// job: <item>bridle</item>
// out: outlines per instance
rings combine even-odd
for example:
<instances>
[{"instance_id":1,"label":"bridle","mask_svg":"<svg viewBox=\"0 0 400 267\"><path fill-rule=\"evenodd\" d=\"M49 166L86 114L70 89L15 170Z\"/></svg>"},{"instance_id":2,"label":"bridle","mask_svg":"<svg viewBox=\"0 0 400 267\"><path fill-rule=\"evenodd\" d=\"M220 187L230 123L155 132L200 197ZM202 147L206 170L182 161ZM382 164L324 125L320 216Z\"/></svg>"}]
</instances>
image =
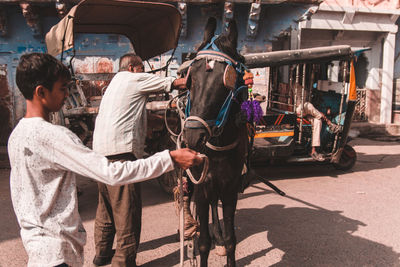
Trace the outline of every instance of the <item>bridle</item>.
<instances>
[{"instance_id":1,"label":"bridle","mask_svg":"<svg viewBox=\"0 0 400 267\"><path fill-rule=\"evenodd\" d=\"M230 91L218 113L217 118L212 120L206 120L198 116L190 115L191 106L190 97L190 89L185 93L172 98L168 103L164 118L166 127L169 133L176 138L176 143L177 149L181 148L181 144L185 141L183 137L183 129L205 129L207 132L210 138L220 136L228 119L229 114L232 104L240 93L248 88L246 85L240 85L240 82L243 77L244 71L248 69L240 62L236 61L226 54L220 51L214 43L214 42L218 36L214 36L210 43L202 50L198 52L191 65L196 61L204 59L207 61L210 60L214 61L225 62L227 65L225 69L223 78L225 87L229 89ZM181 122L181 132L178 134L174 133L168 126L167 117L167 110L171 108L172 101L176 101L176 106ZM207 156L203 154L199 154L200 157L204 158L204 164L200 179L196 180L189 169L185 170L193 184L199 184L204 182L208 172L209 161ZM207 141L205 146L214 151L226 151L234 149L240 143L240 137L238 136L234 142L225 146L216 146ZM189 66L186 77L189 78L191 66ZM186 105L182 102L185 102L184 98L186 98Z\"/></svg>"},{"instance_id":2,"label":"bridle","mask_svg":"<svg viewBox=\"0 0 400 267\"><path fill-rule=\"evenodd\" d=\"M185 119L182 128L191 129L206 129L207 132L210 138L220 136L228 119L231 107L236 98L242 90L247 89L247 85L240 85L240 81L244 74L246 67L241 63L236 61L229 56L218 49L214 43L216 36L210 42L203 50L201 50L197 55L193 62L203 59L228 63L224 72L224 84L230 91L218 113L217 118L212 120L206 120L198 116L190 115L191 106L190 97L190 90L187 91L187 102L185 112ZM207 147L215 151L223 151L230 150L236 147L239 142L239 137L233 143L226 146L221 147L213 145L209 142L205 143ZM190 75L190 67L187 76L188 78ZM234 76L234 81L232 82L232 76Z\"/></svg>"}]
</instances>

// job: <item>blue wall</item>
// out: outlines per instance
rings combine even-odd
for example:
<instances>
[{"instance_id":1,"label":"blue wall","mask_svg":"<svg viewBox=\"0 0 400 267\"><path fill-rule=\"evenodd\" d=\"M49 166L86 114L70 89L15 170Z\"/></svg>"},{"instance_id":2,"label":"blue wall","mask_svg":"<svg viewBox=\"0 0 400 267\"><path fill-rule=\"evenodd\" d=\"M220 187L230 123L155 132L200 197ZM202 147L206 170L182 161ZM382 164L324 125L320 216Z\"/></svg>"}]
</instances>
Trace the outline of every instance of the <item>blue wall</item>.
<instances>
[{"instance_id":1,"label":"blue wall","mask_svg":"<svg viewBox=\"0 0 400 267\"><path fill-rule=\"evenodd\" d=\"M0 37L0 64L7 64L9 88L13 97L13 116L12 120L13 124L24 114L24 102L22 97L19 93L15 84L15 69L18 63L19 57L23 54L29 52L45 52L46 50L44 39L44 34L55 24L60 20L56 17L41 17L43 36L38 38L33 37L32 31L27 25L19 6L10 5L6 7L6 12L8 16L8 35L5 37ZM239 29L239 50L244 50L247 52L256 52L267 51L271 49L271 42L281 31L291 27L296 28L298 24L293 21L297 19L308 9L308 5L285 4L273 5L262 5L261 18L257 37L253 40L246 39L246 32L247 22L250 4L236 4L234 10ZM207 18L211 15L216 17L220 23L216 32L221 32L221 24L223 12L223 4L211 5L202 5L188 4L187 17L187 36L180 39L175 55L178 63L181 63L181 57L182 53L193 52L202 39L203 31ZM77 57L94 56L102 56L115 60L125 53L133 50L127 38L113 35L78 35L75 42Z\"/></svg>"}]
</instances>

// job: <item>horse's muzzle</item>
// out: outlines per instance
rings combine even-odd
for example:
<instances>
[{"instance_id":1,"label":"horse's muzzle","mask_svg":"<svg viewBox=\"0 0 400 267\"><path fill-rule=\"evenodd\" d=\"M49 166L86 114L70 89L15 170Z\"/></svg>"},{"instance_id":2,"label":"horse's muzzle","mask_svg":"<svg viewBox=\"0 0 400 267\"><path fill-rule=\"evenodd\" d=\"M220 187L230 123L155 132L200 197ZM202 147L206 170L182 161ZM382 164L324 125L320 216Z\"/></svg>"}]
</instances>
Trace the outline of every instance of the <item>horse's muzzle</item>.
<instances>
[{"instance_id":1,"label":"horse's muzzle","mask_svg":"<svg viewBox=\"0 0 400 267\"><path fill-rule=\"evenodd\" d=\"M199 128L195 129L185 128L183 130L183 140L188 148L192 149L198 152L204 152L206 145L206 144L210 137L206 129Z\"/></svg>"}]
</instances>

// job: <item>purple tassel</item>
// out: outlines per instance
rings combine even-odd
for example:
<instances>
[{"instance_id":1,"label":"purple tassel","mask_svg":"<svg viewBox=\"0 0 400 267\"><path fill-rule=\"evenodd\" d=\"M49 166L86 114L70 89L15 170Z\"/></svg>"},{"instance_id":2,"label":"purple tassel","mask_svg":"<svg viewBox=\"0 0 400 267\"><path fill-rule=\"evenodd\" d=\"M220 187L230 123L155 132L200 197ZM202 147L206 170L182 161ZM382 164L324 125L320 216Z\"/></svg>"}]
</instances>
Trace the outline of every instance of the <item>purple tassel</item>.
<instances>
[{"instance_id":1,"label":"purple tassel","mask_svg":"<svg viewBox=\"0 0 400 267\"><path fill-rule=\"evenodd\" d=\"M250 122L254 122L258 123L261 121L263 114L263 112L259 102L255 100L248 100L244 102L243 102L241 106L241 108L245 113L246 111L247 120Z\"/></svg>"}]
</instances>

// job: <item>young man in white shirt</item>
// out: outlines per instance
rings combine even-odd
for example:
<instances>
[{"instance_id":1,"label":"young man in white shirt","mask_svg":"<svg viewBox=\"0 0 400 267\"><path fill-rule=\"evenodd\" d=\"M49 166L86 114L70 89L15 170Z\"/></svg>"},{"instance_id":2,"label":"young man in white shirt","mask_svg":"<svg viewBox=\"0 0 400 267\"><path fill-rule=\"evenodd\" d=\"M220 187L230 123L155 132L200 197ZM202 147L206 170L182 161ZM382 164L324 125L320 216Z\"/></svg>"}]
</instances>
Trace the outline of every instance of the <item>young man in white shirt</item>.
<instances>
[{"instance_id":1,"label":"young man in white shirt","mask_svg":"<svg viewBox=\"0 0 400 267\"><path fill-rule=\"evenodd\" d=\"M105 157L85 147L77 136L65 127L54 125L49 122L49 113L59 111L68 95L68 84L70 80L70 75L67 68L59 61L50 55L38 53L22 55L17 69L16 80L19 89L26 100L26 115L17 125L10 136L8 144L8 150L11 167L10 183L12 202L21 230L21 237L29 258L28 267L83 266L83 247L86 241L86 233L83 227L78 211L77 193L75 176L77 174L112 185L120 185L138 182L154 178L173 169L175 165L184 168L200 163L201 159L196 156L196 152L189 150L164 151L146 159L112 163Z\"/></svg>"}]
</instances>

